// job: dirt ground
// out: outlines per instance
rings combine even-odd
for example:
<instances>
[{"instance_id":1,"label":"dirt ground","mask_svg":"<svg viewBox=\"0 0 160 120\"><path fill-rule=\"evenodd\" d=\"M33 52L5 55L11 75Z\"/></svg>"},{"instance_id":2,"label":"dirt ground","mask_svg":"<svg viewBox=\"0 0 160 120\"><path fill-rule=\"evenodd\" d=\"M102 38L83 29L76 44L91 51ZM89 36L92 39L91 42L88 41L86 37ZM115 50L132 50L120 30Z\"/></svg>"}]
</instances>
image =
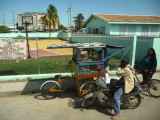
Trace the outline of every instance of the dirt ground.
<instances>
[{"instance_id":1,"label":"dirt ground","mask_svg":"<svg viewBox=\"0 0 160 120\"><path fill-rule=\"evenodd\" d=\"M100 106L98 106L86 109L81 109L80 107L80 103L72 104L74 103L74 99L78 97L76 91L71 91L73 92L66 92L60 95L56 98L51 100L44 100L40 94L25 95L8 97L1 97L0 100L0 120L110 120L113 113L111 114L105 109ZM123 110L122 111L123 118L119 119L122 120L160 120L160 98L154 98L150 96L146 93L143 94L145 98L142 102L139 107L135 109Z\"/></svg>"}]
</instances>

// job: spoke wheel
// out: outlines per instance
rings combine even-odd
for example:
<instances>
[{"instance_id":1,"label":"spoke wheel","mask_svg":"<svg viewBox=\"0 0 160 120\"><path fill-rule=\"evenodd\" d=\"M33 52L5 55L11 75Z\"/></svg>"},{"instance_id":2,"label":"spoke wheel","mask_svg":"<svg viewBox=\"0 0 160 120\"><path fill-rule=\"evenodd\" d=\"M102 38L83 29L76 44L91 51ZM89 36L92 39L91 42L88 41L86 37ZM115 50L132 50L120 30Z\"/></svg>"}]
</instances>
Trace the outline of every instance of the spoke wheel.
<instances>
[{"instance_id":1,"label":"spoke wheel","mask_svg":"<svg viewBox=\"0 0 160 120\"><path fill-rule=\"evenodd\" d=\"M96 83L94 81L90 81L88 82L87 82L83 84L82 85L80 88L80 95L82 96L88 93L93 91L92 86L93 85ZM86 99L82 101L82 107L86 107L90 106L95 102L96 98L95 97L91 97L91 98Z\"/></svg>"},{"instance_id":2,"label":"spoke wheel","mask_svg":"<svg viewBox=\"0 0 160 120\"><path fill-rule=\"evenodd\" d=\"M96 98L94 97L90 98L89 98L82 101L82 107L89 107L90 106L95 102Z\"/></svg>"},{"instance_id":3,"label":"spoke wheel","mask_svg":"<svg viewBox=\"0 0 160 120\"><path fill-rule=\"evenodd\" d=\"M84 95L88 93L93 91L92 86L97 83L93 81L89 81L87 82L86 82L83 84L82 85L80 88L80 95Z\"/></svg>"},{"instance_id":4,"label":"spoke wheel","mask_svg":"<svg viewBox=\"0 0 160 120\"><path fill-rule=\"evenodd\" d=\"M61 90L59 84L55 81L49 81L45 83L44 83L41 88L41 95L46 99L53 99L57 97L57 94L59 94Z\"/></svg>"},{"instance_id":5,"label":"spoke wheel","mask_svg":"<svg viewBox=\"0 0 160 120\"><path fill-rule=\"evenodd\" d=\"M147 90L150 95L154 97L160 97L160 80L154 79L152 79L148 82L147 86Z\"/></svg>"}]
</instances>

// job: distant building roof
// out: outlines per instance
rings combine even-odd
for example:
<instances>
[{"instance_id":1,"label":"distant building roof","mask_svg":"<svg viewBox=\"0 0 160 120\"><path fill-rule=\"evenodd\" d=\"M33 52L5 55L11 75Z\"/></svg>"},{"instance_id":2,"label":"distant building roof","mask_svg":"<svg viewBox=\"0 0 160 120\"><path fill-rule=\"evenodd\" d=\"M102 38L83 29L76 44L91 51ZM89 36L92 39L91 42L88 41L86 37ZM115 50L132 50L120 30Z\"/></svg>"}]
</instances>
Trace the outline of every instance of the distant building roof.
<instances>
[{"instance_id":1,"label":"distant building roof","mask_svg":"<svg viewBox=\"0 0 160 120\"><path fill-rule=\"evenodd\" d=\"M94 15L99 17L109 22L149 22L156 23L160 23L160 16L146 16L132 15L115 15L101 14L94 14Z\"/></svg>"},{"instance_id":2,"label":"distant building roof","mask_svg":"<svg viewBox=\"0 0 160 120\"><path fill-rule=\"evenodd\" d=\"M96 16L102 19L107 21L108 22L136 22L140 23L138 22L149 23L160 23L160 16L145 16L141 15L143 16L137 15L118 15L104 14L92 14L86 22L85 22L84 26L87 24L90 19L94 16Z\"/></svg>"}]
</instances>

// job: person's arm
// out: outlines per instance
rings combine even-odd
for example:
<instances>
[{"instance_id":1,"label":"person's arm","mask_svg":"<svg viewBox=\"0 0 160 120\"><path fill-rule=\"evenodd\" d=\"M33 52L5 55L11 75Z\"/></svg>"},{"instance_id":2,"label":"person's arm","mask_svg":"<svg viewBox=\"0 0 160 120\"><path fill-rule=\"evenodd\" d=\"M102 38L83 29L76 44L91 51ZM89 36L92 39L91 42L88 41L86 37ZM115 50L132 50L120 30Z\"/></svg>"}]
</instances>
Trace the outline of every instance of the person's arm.
<instances>
[{"instance_id":1,"label":"person's arm","mask_svg":"<svg viewBox=\"0 0 160 120\"><path fill-rule=\"evenodd\" d=\"M126 71L120 67L118 69L117 67L116 74L116 75L120 77L120 76L124 76L126 73Z\"/></svg>"}]
</instances>

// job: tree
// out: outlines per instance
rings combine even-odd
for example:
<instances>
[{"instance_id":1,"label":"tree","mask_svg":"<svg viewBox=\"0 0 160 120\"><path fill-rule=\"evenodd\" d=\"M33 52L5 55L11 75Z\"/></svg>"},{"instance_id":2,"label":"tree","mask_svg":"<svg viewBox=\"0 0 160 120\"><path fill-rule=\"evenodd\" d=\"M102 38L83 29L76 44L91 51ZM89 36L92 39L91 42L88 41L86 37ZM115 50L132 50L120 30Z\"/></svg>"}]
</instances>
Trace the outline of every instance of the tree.
<instances>
[{"instance_id":1,"label":"tree","mask_svg":"<svg viewBox=\"0 0 160 120\"><path fill-rule=\"evenodd\" d=\"M58 23L59 25L59 18L56 7L50 4L49 5L49 6L47 10L47 19L49 23L49 30L51 33L51 25L53 25L53 31Z\"/></svg>"},{"instance_id":2,"label":"tree","mask_svg":"<svg viewBox=\"0 0 160 120\"><path fill-rule=\"evenodd\" d=\"M76 31L77 31L82 28L82 27L84 23L84 17L82 13L81 13L76 16L78 17L72 17L75 19L74 22Z\"/></svg>"},{"instance_id":3,"label":"tree","mask_svg":"<svg viewBox=\"0 0 160 120\"><path fill-rule=\"evenodd\" d=\"M64 31L63 32L68 29L66 27L65 28L62 24L58 26L58 30L60 31Z\"/></svg>"},{"instance_id":4,"label":"tree","mask_svg":"<svg viewBox=\"0 0 160 120\"><path fill-rule=\"evenodd\" d=\"M9 33L10 32L8 27L4 26L0 26L0 33Z\"/></svg>"},{"instance_id":5,"label":"tree","mask_svg":"<svg viewBox=\"0 0 160 120\"><path fill-rule=\"evenodd\" d=\"M47 19L47 15L42 17L41 18L42 25L43 24L44 24L46 29L49 25L49 21Z\"/></svg>"}]
</instances>

